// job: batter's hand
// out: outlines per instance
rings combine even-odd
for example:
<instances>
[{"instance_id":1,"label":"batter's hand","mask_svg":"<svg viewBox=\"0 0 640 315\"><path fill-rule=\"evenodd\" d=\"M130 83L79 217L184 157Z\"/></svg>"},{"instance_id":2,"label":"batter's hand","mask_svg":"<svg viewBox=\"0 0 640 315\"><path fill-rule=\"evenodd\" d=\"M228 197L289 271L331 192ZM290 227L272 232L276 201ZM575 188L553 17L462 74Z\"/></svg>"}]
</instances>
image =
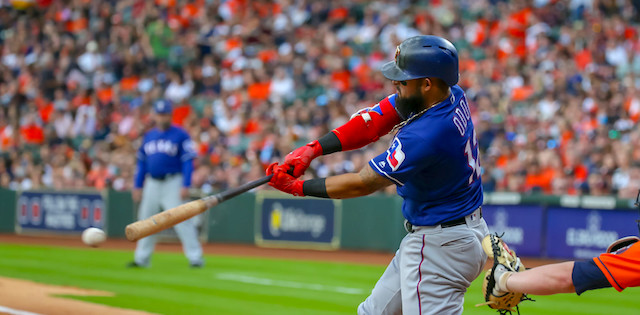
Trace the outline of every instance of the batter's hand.
<instances>
[{"instance_id":1,"label":"batter's hand","mask_svg":"<svg viewBox=\"0 0 640 315\"><path fill-rule=\"evenodd\" d=\"M287 165L278 165L277 163L273 163L267 167L266 171L266 175L274 174L269 183L269 185L283 192L291 194L295 196L304 196L303 189L303 181L297 179L291 175L287 171L291 168Z\"/></svg>"},{"instance_id":2,"label":"batter's hand","mask_svg":"<svg viewBox=\"0 0 640 315\"><path fill-rule=\"evenodd\" d=\"M292 175L296 178L300 177L306 170L309 166L312 160L321 155L322 155L322 148L318 141L316 140L311 142L306 145L296 149L287 155L284 160L283 165L289 165L293 170Z\"/></svg>"}]
</instances>

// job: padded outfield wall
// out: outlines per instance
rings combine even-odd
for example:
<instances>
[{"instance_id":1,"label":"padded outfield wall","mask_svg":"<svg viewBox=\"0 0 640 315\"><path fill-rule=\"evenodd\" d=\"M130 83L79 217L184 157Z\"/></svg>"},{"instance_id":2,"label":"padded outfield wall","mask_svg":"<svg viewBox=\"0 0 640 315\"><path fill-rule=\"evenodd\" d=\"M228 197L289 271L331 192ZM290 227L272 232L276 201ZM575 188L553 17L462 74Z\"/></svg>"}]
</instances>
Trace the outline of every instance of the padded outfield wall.
<instances>
[{"instance_id":1,"label":"padded outfield wall","mask_svg":"<svg viewBox=\"0 0 640 315\"><path fill-rule=\"evenodd\" d=\"M276 192L245 193L223 203L199 218L201 239L208 242L250 243L270 247L309 248L325 250L348 249L394 252L405 234L400 208L402 201L398 196L377 195L345 200L329 200L314 198L295 198ZM632 201L608 197L576 196L536 196L511 193L485 194L483 214L492 232L504 233L504 238L521 256L557 258L590 258L605 250L609 243L620 237L639 234L635 220L640 217ZM135 219L135 207L129 192L103 191L36 191L16 192L0 188L0 232L5 233L78 235L87 226L97 226L105 229L109 237L124 238L124 227ZM163 240L173 240L174 234L166 231L163 235Z\"/></svg>"}]
</instances>

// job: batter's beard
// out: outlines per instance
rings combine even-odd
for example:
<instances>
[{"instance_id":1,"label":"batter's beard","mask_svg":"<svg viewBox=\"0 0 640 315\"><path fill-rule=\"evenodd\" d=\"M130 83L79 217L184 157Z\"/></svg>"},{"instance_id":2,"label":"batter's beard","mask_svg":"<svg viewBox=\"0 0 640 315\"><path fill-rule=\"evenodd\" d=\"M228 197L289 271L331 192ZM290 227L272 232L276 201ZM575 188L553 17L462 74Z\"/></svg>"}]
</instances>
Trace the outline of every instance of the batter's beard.
<instances>
[{"instance_id":1,"label":"batter's beard","mask_svg":"<svg viewBox=\"0 0 640 315\"><path fill-rule=\"evenodd\" d=\"M413 96L403 97L398 96L396 100L396 110L403 120L407 120L407 119L421 111L424 107L424 101L420 95L411 95Z\"/></svg>"}]
</instances>

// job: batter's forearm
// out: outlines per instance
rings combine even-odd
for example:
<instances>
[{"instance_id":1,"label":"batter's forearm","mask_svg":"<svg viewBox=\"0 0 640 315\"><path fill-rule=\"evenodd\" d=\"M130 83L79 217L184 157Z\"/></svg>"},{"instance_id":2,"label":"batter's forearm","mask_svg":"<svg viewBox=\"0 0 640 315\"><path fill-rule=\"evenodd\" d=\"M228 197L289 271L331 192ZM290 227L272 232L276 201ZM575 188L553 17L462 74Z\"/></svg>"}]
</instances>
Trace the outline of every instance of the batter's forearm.
<instances>
[{"instance_id":1,"label":"batter's forearm","mask_svg":"<svg viewBox=\"0 0 640 315\"><path fill-rule=\"evenodd\" d=\"M318 142L322 150L322 155L325 155L337 152L342 151L342 145L339 139L333 131L328 133L319 139L318 138Z\"/></svg>"},{"instance_id":2,"label":"batter's forearm","mask_svg":"<svg viewBox=\"0 0 640 315\"><path fill-rule=\"evenodd\" d=\"M359 174L355 173L347 173L345 174L337 175L326 178L326 190L329 197L335 199L342 199L353 198L368 195L376 191L378 189L375 189L363 181Z\"/></svg>"},{"instance_id":3,"label":"batter's forearm","mask_svg":"<svg viewBox=\"0 0 640 315\"><path fill-rule=\"evenodd\" d=\"M372 192L370 188L367 188L365 184L360 181L359 174L349 173L325 178L320 178L308 180L302 182L302 195L324 198L341 199L353 198L370 194Z\"/></svg>"},{"instance_id":4,"label":"batter's forearm","mask_svg":"<svg viewBox=\"0 0 640 315\"><path fill-rule=\"evenodd\" d=\"M303 182L303 191L305 195L336 199L342 199L353 198L368 195L380 189L392 184L392 182L376 173L371 167L367 165L358 173L350 173L333 176L323 179L314 179Z\"/></svg>"},{"instance_id":5,"label":"batter's forearm","mask_svg":"<svg viewBox=\"0 0 640 315\"><path fill-rule=\"evenodd\" d=\"M341 145L341 151L347 151L357 149L376 141L381 137L387 134L392 130L394 126L402 121L388 99L385 99L372 108L377 109L364 110L353 117L343 125L332 131L340 141Z\"/></svg>"}]
</instances>

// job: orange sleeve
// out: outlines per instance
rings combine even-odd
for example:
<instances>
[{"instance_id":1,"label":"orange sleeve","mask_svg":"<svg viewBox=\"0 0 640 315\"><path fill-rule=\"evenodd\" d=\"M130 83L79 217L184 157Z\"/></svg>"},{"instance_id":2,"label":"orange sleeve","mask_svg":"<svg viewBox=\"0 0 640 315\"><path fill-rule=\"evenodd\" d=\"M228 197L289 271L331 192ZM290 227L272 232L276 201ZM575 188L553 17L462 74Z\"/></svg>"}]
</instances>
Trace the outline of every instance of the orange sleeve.
<instances>
[{"instance_id":1,"label":"orange sleeve","mask_svg":"<svg viewBox=\"0 0 640 315\"><path fill-rule=\"evenodd\" d=\"M640 286L640 242L636 242L628 247L621 249L614 253L604 253L597 257L593 258L594 262L603 273L609 282L616 290L621 291L629 287L636 287Z\"/></svg>"}]
</instances>

